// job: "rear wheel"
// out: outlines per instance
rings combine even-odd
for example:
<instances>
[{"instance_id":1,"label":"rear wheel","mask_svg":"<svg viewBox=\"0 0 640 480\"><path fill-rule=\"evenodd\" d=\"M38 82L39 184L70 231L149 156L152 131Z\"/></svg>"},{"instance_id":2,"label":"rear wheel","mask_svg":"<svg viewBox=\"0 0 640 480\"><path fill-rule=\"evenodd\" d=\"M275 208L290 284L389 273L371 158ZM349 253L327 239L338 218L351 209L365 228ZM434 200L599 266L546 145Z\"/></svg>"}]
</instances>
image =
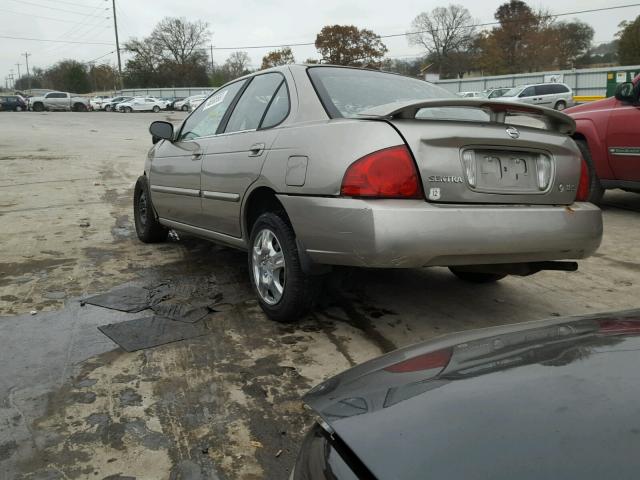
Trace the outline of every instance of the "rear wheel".
<instances>
[{"instance_id":1,"label":"rear wheel","mask_svg":"<svg viewBox=\"0 0 640 480\"><path fill-rule=\"evenodd\" d=\"M87 110L86 104L78 103L76 105L75 103L74 110L77 112L86 112Z\"/></svg>"},{"instance_id":2,"label":"rear wheel","mask_svg":"<svg viewBox=\"0 0 640 480\"><path fill-rule=\"evenodd\" d=\"M153 107L153 111L154 113L158 113L160 111L160 107L156 105L156 106Z\"/></svg>"},{"instance_id":3,"label":"rear wheel","mask_svg":"<svg viewBox=\"0 0 640 480\"><path fill-rule=\"evenodd\" d=\"M587 165L589 176L589 191L587 201L597 205L600 203L604 194L604 189L597 175L587 142L582 139L575 140L575 141L580 150Z\"/></svg>"},{"instance_id":4,"label":"rear wheel","mask_svg":"<svg viewBox=\"0 0 640 480\"><path fill-rule=\"evenodd\" d=\"M112 108L111 105L106 105L104 109L106 112L110 112Z\"/></svg>"},{"instance_id":5,"label":"rear wheel","mask_svg":"<svg viewBox=\"0 0 640 480\"><path fill-rule=\"evenodd\" d=\"M19 104L17 107L16 105L15 111L17 112L21 112L23 109Z\"/></svg>"},{"instance_id":6,"label":"rear wheel","mask_svg":"<svg viewBox=\"0 0 640 480\"><path fill-rule=\"evenodd\" d=\"M555 110L561 111L565 109L566 107L566 102L564 101L559 101L554 105Z\"/></svg>"},{"instance_id":7,"label":"rear wheel","mask_svg":"<svg viewBox=\"0 0 640 480\"><path fill-rule=\"evenodd\" d=\"M301 266L294 232L284 213L266 212L259 216L252 228L248 258L251 282L261 307L268 317L278 322L291 322L299 320L312 309L320 291L321 279L304 273Z\"/></svg>"},{"instance_id":8,"label":"rear wheel","mask_svg":"<svg viewBox=\"0 0 640 480\"><path fill-rule=\"evenodd\" d=\"M487 273L479 272L472 272L461 270L455 267L449 267L449 269L455 276L464 281L472 283L491 283L496 282L506 277L508 275L504 274Z\"/></svg>"},{"instance_id":9,"label":"rear wheel","mask_svg":"<svg viewBox=\"0 0 640 480\"><path fill-rule=\"evenodd\" d=\"M145 176L141 176L137 180L134 191L134 217L136 232L139 239L145 243L157 243L166 240L168 233L168 229L161 225L157 219L151 201L147 180Z\"/></svg>"},{"instance_id":10,"label":"rear wheel","mask_svg":"<svg viewBox=\"0 0 640 480\"><path fill-rule=\"evenodd\" d=\"M41 112L44 111L44 106L43 104L38 102L33 105L33 111L37 112Z\"/></svg>"},{"instance_id":11,"label":"rear wheel","mask_svg":"<svg viewBox=\"0 0 640 480\"><path fill-rule=\"evenodd\" d=\"M181 108L182 111L186 111L188 110L188 106L187 105L183 105Z\"/></svg>"},{"instance_id":12,"label":"rear wheel","mask_svg":"<svg viewBox=\"0 0 640 480\"><path fill-rule=\"evenodd\" d=\"M125 113L132 113L132 108L130 107L125 107L124 110Z\"/></svg>"}]
</instances>

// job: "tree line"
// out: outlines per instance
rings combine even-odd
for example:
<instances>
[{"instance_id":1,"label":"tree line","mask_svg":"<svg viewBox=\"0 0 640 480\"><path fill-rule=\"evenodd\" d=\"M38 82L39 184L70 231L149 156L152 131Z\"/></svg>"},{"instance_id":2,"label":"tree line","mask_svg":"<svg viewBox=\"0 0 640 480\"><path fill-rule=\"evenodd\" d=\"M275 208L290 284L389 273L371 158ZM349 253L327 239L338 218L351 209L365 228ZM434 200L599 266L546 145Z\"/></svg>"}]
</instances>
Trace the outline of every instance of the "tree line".
<instances>
[{"instance_id":1,"label":"tree line","mask_svg":"<svg viewBox=\"0 0 640 480\"><path fill-rule=\"evenodd\" d=\"M444 78L455 78L470 74L483 75L510 74L547 70L618 64L625 65L640 64L640 15L634 20L621 22L615 39L605 44L593 46L594 29L582 21L559 21L548 10L531 8L524 0L510 0L498 7L494 15L495 21L491 29L483 29L466 8L459 5L440 7L416 16L407 35L410 44L421 47L423 55L413 59L394 59L385 57L388 51L380 36L371 30L348 25L331 25L323 27L316 37L315 44L320 59L308 58L302 63L326 63L388 70L412 76L419 75L426 68ZM165 18L155 26L149 36L140 39L131 38L123 45L128 57L124 66L122 82L124 87L137 88L197 86L218 86L234 78L252 72L251 59L245 51L234 51L221 65L213 62L208 48L211 38L209 26L205 21L189 21L183 18ZM47 69L34 68L30 84L34 88L51 88L79 93L112 90L118 87L118 72L110 65L91 65L72 60L64 60ZM269 52L262 58L261 69L297 62L291 49L284 47ZM24 76L16 82L16 89L26 89L28 81Z\"/></svg>"}]
</instances>

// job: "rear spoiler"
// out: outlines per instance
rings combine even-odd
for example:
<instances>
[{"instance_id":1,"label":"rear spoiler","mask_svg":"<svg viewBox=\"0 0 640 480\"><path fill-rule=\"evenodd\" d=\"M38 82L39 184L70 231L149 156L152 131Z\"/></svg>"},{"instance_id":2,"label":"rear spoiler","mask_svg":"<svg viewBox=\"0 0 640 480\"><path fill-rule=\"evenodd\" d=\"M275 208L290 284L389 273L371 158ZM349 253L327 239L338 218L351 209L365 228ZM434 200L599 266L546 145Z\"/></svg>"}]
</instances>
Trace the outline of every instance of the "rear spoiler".
<instances>
[{"instance_id":1,"label":"rear spoiler","mask_svg":"<svg viewBox=\"0 0 640 480\"><path fill-rule=\"evenodd\" d=\"M519 115L532 116L541 120L546 124L548 129L570 135L575 131L576 125L574 120L566 114L548 108L514 102L467 98L438 99L419 101L394 102L364 110L357 115L361 117L375 119L414 119L419 110L426 108L439 108L443 107L464 108L474 108L482 110L489 114L490 122L497 123L506 123L507 116L515 116Z\"/></svg>"}]
</instances>

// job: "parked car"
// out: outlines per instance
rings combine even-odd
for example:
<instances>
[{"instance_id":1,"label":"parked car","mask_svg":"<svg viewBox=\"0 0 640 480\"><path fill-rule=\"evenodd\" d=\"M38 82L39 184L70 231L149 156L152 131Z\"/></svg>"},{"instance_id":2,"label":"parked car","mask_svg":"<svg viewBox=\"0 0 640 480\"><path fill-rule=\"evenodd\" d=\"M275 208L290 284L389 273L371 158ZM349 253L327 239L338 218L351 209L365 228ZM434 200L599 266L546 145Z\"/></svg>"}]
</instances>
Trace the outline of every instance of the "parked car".
<instances>
[{"instance_id":1,"label":"parked car","mask_svg":"<svg viewBox=\"0 0 640 480\"><path fill-rule=\"evenodd\" d=\"M176 110L189 111L191 107L190 106L192 101L200 100L208 97L206 96L208 95L196 95L185 98L184 100L175 102L174 105L174 109Z\"/></svg>"},{"instance_id":2,"label":"parked car","mask_svg":"<svg viewBox=\"0 0 640 480\"><path fill-rule=\"evenodd\" d=\"M512 101L516 101L555 109L556 110L563 110L574 105L573 91L565 83L540 83L542 84L524 85L515 87L502 94L501 99Z\"/></svg>"},{"instance_id":3,"label":"parked car","mask_svg":"<svg viewBox=\"0 0 640 480\"><path fill-rule=\"evenodd\" d=\"M156 101L161 107L161 109L166 110L169 101L163 98L155 97L146 97L149 99Z\"/></svg>"},{"instance_id":4,"label":"parked car","mask_svg":"<svg viewBox=\"0 0 640 480\"><path fill-rule=\"evenodd\" d=\"M497 281L508 274L527 275L543 269L575 270L578 264L555 260L588 258L598 247L602 236L601 210L585 201L587 174L579 150L570 136L576 124L566 114L534 106L477 99L461 99L430 83L395 74L343 67L298 65L279 67L240 78L218 89L192 113L176 131L170 122L153 122L149 128L155 142L134 191L135 229L142 242L164 241L170 227L248 251L250 277L261 307L273 320L295 321L311 308L321 283L321 276L333 265L391 268L447 266L461 279L476 282ZM513 122L529 115L547 120L542 128L513 126Z\"/></svg>"},{"instance_id":5,"label":"parked car","mask_svg":"<svg viewBox=\"0 0 640 480\"><path fill-rule=\"evenodd\" d=\"M601 201L605 189L619 188L640 193L640 74L632 82L619 85L614 97L574 107L566 111L576 122L576 130L573 137L581 150L589 168L590 178L588 200L597 204Z\"/></svg>"},{"instance_id":6,"label":"parked car","mask_svg":"<svg viewBox=\"0 0 640 480\"><path fill-rule=\"evenodd\" d=\"M112 97L102 96L95 96L90 100L90 104L93 110L99 111L100 110L104 110L106 105L110 103L113 99Z\"/></svg>"},{"instance_id":7,"label":"parked car","mask_svg":"<svg viewBox=\"0 0 640 480\"><path fill-rule=\"evenodd\" d=\"M75 95L71 93L53 91L47 93L42 96L36 96L29 98L29 108L34 111L38 112L47 111L55 111L59 110L64 111L87 111L90 107L89 101L87 98Z\"/></svg>"},{"instance_id":8,"label":"parked car","mask_svg":"<svg viewBox=\"0 0 640 480\"><path fill-rule=\"evenodd\" d=\"M134 97L128 96L119 96L119 97L112 98L110 102L104 104L104 110L108 112L113 111L118 111L117 108L120 103L125 102L132 100L133 100Z\"/></svg>"},{"instance_id":9,"label":"parked car","mask_svg":"<svg viewBox=\"0 0 640 480\"><path fill-rule=\"evenodd\" d=\"M126 113L130 113L134 111L152 111L156 113L160 111L165 107L165 103L161 102L157 99L148 97L136 97L131 100L123 102L118 104L118 111Z\"/></svg>"},{"instance_id":10,"label":"parked car","mask_svg":"<svg viewBox=\"0 0 640 480\"><path fill-rule=\"evenodd\" d=\"M467 98L482 98L483 96L481 92L473 91L468 91L466 92L459 92L456 94L460 97Z\"/></svg>"},{"instance_id":11,"label":"parked car","mask_svg":"<svg viewBox=\"0 0 640 480\"><path fill-rule=\"evenodd\" d=\"M28 105L26 99L19 95L0 95L0 111L14 111L19 112L28 110Z\"/></svg>"},{"instance_id":12,"label":"parked car","mask_svg":"<svg viewBox=\"0 0 640 480\"><path fill-rule=\"evenodd\" d=\"M191 111L196 109L201 103L205 101L207 97L206 95L201 95L203 96L197 96L190 99L188 103L188 109Z\"/></svg>"},{"instance_id":13,"label":"parked car","mask_svg":"<svg viewBox=\"0 0 640 480\"><path fill-rule=\"evenodd\" d=\"M637 363L640 350L640 311L522 323L454 334L407 347L347 370L312 389L303 399L320 417L303 442L291 480L420 479L580 479L588 480L636 478L640 463L637 456L638 416L636 400L640 395L640 370Z\"/></svg>"},{"instance_id":14,"label":"parked car","mask_svg":"<svg viewBox=\"0 0 640 480\"><path fill-rule=\"evenodd\" d=\"M176 102L180 102L186 99L184 98L186 97L173 97L169 98L166 98L167 102L167 110L178 110L180 109L175 107Z\"/></svg>"},{"instance_id":15,"label":"parked car","mask_svg":"<svg viewBox=\"0 0 640 480\"><path fill-rule=\"evenodd\" d=\"M506 92L510 90L510 88L492 88L494 89L489 89L482 92L483 96L490 99L502 97Z\"/></svg>"}]
</instances>

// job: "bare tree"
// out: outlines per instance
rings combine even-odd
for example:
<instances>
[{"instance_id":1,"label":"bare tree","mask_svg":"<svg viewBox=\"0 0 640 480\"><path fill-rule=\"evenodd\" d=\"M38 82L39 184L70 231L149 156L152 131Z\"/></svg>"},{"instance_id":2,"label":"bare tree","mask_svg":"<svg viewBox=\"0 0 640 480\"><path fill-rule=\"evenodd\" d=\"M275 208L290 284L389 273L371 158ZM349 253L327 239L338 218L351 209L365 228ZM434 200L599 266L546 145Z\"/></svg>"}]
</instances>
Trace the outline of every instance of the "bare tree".
<instances>
[{"instance_id":1,"label":"bare tree","mask_svg":"<svg viewBox=\"0 0 640 480\"><path fill-rule=\"evenodd\" d=\"M207 22L199 20L192 23L184 18L173 18L167 17L157 24L150 36L151 43L162 49L163 52L168 52L176 63L181 64L189 63L193 58L194 54L202 54L201 49L210 39L210 35Z\"/></svg>"},{"instance_id":2,"label":"bare tree","mask_svg":"<svg viewBox=\"0 0 640 480\"><path fill-rule=\"evenodd\" d=\"M441 74L445 71L447 63L454 54L463 52L471 46L476 29L474 21L468 9L458 5L450 5L446 7L437 7L429 13L424 12L418 15L412 22L412 32L408 34L410 44L424 47L428 55L437 65Z\"/></svg>"},{"instance_id":3,"label":"bare tree","mask_svg":"<svg viewBox=\"0 0 640 480\"><path fill-rule=\"evenodd\" d=\"M248 73L248 69L250 64L250 57L246 52L242 51L236 51L231 53L225 63L224 67L228 72L231 78L235 78L243 75Z\"/></svg>"}]
</instances>

